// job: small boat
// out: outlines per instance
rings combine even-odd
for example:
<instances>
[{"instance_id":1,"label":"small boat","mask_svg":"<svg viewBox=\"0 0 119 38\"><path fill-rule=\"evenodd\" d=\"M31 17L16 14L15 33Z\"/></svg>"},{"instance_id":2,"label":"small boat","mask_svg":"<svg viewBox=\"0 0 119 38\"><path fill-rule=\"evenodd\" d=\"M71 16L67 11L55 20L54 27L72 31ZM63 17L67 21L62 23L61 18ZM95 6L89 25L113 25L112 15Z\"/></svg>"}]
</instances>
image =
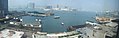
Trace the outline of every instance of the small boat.
<instances>
[{"instance_id":1,"label":"small boat","mask_svg":"<svg viewBox=\"0 0 119 38\"><path fill-rule=\"evenodd\" d=\"M64 25L63 21L61 24Z\"/></svg>"},{"instance_id":2,"label":"small boat","mask_svg":"<svg viewBox=\"0 0 119 38\"><path fill-rule=\"evenodd\" d=\"M59 19L61 17L59 16L54 16L54 19Z\"/></svg>"},{"instance_id":3,"label":"small boat","mask_svg":"<svg viewBox=\"0 0 119 38\"><path fill-rule=\"evenodd\" d=\"M41 19L36 19L36 21L41 21Z\"/></svg>"},{"instance_id":4,"label":"small boat","mask_svg":"<svg viewBox=\"0 0 119 38\"><path fill-rule=\"evenodd\" d=\"M38 19L35 20L38 21Z\"/></svg>"},{"instance_id":5,"label":"small boat","mask_svg":"<svg viewBox=\"0 0 119 38\"><path fill-rule=\"evenodd\" d=\"M38 20L41 21L41 19Z\"/></svg>"}]
</instances>

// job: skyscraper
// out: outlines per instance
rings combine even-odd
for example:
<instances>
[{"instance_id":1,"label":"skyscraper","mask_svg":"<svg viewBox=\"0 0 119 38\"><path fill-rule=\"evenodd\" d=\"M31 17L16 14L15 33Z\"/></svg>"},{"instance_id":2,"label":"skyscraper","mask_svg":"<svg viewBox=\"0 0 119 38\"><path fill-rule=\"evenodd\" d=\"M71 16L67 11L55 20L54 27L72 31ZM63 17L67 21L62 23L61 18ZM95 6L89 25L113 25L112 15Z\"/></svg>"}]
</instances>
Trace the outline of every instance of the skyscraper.
<instances>
[{"instance_id":1,"label":"skyscraper","mask_svg":"<svg viewBox=\"0 0 119 38\"><path fill-rule=\"evenodd\" d=\"M0 18L3 18L8 12L8 0L0 0Z\"/></svg>"},{"instance_id":2,"label":"skyscraper","mask_svg":"<svg viewBox=\"0 0 119 38\"><path fill-rule=\"evenodd\" d=\"M34 9L35 7L35 3L28 3L28 4L27 8Z\"/></svg>"}]
</instances>

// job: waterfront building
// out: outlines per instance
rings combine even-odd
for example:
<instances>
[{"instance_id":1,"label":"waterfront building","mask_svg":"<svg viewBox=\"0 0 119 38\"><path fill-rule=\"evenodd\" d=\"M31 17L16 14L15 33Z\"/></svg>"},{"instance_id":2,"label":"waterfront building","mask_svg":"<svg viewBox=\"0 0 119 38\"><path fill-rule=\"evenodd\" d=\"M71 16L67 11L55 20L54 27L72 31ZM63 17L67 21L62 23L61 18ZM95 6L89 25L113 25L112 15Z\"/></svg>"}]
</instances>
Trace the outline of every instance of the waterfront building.
<instances>
[{"instance_id":1,"label":"waterfront building","mask_svg":"<svg viewBox=\"0 0 119 38\"><path fill-rule=\"evenodd\" d=\"M49 34L45 32L41 32L33 33L32 38L79 38L80 33L76 31L72 31L70 32L58 33L49 33Z\"/></svg>"}]
</instances>

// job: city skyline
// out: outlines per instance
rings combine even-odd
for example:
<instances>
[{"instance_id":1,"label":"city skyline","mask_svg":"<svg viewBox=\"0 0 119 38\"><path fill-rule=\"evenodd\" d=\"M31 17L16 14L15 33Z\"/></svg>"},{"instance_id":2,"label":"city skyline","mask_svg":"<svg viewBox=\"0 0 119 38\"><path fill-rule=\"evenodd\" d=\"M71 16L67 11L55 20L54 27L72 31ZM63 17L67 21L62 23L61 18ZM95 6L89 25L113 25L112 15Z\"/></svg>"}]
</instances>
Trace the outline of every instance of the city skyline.
<instances>
[{"instance_id":1,"label":"city skyline","mask_svg":"<svg viewBox=\"0 0 119 38\"><path fill-rule=\"evenodd\" d=\"M60 4L58 5L67 6L72 8L76 8L82 10L95 11L109 10L114 10L112 11L117 10L118 10L119 6L118 8L119 5L118 4L119 1L117 0L9 0L9 7L14 7L19 8L17 7L25 8L26 7L28 3L35 3L35 6L38 7L42 6L55 5Z\"/></svg>"}]
</instances>

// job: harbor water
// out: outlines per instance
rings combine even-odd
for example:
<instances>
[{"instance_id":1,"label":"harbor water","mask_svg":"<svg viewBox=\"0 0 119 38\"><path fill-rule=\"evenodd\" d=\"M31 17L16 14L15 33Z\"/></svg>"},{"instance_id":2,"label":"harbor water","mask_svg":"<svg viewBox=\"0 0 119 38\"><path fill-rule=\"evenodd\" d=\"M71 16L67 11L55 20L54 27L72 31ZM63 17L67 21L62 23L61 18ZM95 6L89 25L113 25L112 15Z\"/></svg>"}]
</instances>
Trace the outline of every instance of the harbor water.
<instances>
[{"instance_id":1,"label":"harbor water","mask_svg":"<svg viewBox=\"0 0 119 38\"><path fill-rule=\"evenodd\" d=\"M70 26L78 25L85 24L86 21L89 20L94 21L94 18L92 18L96 16L96 13L95 12L91 12L77 11L53 11L54 14L55 15L53 16L41 17L29 16L25 16L21 17L23 18L25 22L31 23L35 21L35 19L41 19L41 24L42 22L41 26L42 24L41 31L44 32L53 33L53 32L57 33L58 32L66 32L67 31L67 27ZM60 17L59 19L54 19L54 16L57 16L61 16ZM61 24L64 23L64 25Z\"/></svg>"}]
</instances>

